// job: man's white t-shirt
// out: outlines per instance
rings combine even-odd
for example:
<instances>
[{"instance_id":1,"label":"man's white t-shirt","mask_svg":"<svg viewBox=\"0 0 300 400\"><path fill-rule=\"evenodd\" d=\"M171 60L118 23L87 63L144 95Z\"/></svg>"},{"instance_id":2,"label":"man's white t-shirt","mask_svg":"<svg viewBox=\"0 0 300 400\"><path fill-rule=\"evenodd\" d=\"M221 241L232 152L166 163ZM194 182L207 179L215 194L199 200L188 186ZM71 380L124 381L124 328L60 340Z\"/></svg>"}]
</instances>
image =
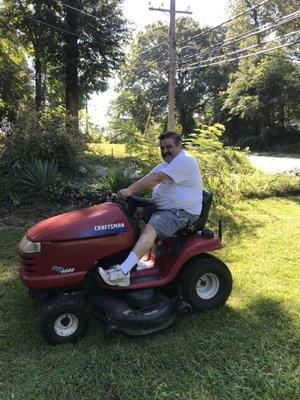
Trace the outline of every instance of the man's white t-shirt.
<instances>
[{"instance_id":1,"label":"man's white t-shirt","mask_svg":"<svg viewBox=\"0 0 300 400\"><path fill-rule=\"evenodd\" d=\"M163 162L152 169L150 173L159 172L163 172L171 178L170 180L166 180L154 186L152 195L155 205L158 209L182 209L192 214L200 215L202 208L202 190L203 192L202 178L198 164L195 158L189 154L185 150L181 150L179 154L169 163Z\"/></svg>"}]
</instances>

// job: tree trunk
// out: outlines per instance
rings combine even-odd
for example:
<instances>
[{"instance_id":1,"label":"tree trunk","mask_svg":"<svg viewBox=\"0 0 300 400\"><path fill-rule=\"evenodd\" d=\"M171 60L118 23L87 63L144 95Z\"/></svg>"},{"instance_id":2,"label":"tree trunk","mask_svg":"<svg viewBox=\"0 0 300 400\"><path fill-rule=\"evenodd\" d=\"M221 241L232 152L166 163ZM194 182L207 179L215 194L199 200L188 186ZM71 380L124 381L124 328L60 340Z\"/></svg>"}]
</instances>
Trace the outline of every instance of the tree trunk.
<instances>
[{"instance_id":1,"label":"tree trunk","mask_svg":"<svg viewBox=\"0 0 300 400\"><path fill-rule=\"evenodd\" d=\"M34 46L35 60L35 97L36 111L40 111L44 108L45 104L45 94L44 90L43 73L43 69L40 51L39 47L36 43L32 46Z\"/></svg>"},{"instance_id":2,"label":"tree trunk","mask_svg":"<svg viewBox=\"0 0 300 400\"><path fill-rule=\"evenodd\" d=\"M178 111L179 117L179 121L178 121L182 127L182 136L185 138L195 129L196 125L192 115L192 111L187 109L183 104L179 109Z\"/></svg>"},{"instance_id":3,"label":"tree trunk","mask_svg":"<svg viewBox=\"0 0 300 400\"><path fill-rule=\"evenodd\" d=\"M73 126L77 131L79 128L78 119L79 97L78 72L79 57L78 40L77 34L78 12L66 6L66 19L68 31L74 33L74 35L66 33L65 36L65 51L66 65L65 69L66 87L66 108L68 115L74 118ZM78 8L78 0L68 0L68 5L75 8Z\"/></svg>"}]
</instances>

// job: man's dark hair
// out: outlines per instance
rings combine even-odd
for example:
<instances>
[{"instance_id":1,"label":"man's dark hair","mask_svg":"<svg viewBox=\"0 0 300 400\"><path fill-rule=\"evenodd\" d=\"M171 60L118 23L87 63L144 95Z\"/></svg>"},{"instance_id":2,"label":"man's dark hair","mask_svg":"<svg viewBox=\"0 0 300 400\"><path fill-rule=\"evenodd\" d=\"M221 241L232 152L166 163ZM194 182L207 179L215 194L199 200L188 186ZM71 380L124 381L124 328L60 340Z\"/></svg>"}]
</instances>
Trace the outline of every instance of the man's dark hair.
<instances>
[{"instance_id":1,"label":"man's dark hair","mask_svg":"<svg viewBox=\"0 0 300 400\"><path fill-rule=\"evenodd\" d=\"M177 146L181 144L182 140L181 136L177 133L173 131L167 131L163 133L159 136L159 141L171 138L174 140L175 145L177 145Z\"/></svg>"}]
</instances>

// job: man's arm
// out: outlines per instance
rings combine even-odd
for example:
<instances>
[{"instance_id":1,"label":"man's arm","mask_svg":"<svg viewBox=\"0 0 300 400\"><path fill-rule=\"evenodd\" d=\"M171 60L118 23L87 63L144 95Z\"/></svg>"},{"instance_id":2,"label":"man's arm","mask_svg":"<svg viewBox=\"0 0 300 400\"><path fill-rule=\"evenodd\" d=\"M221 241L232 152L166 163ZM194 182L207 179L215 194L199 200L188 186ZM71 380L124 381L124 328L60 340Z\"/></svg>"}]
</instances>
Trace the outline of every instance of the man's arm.
<instances>
[{"instance_id":1,"label":"man's arm","mask_svg":"<svg viewBox=\"0 0 300 400\"><path fill-rule=\"evenodd\" d=\"M118 197L122 198L126 198L130 196L141 192L147 189L149 189L162 182L166 180L170 180L171 178L166 174L162 172L155 172L146 176L130 185L128 188L120 190L118 193Z\"/></svg>"}]
</instances>

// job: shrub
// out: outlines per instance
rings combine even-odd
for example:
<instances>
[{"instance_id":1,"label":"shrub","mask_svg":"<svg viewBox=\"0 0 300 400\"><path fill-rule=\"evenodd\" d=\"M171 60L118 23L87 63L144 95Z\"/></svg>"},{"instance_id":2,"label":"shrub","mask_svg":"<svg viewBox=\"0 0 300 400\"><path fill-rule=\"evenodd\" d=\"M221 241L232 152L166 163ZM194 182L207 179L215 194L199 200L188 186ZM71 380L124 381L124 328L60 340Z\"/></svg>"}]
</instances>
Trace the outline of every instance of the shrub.
<instances>
[{"instance_id":1,"label":"shrub","mask_svg":"<svg viewBox=\"0 0 300 400\"><path fill-rule=\"evenodd\" d=\"M120 189L125 188L131 184L133 180L125 171L123 166L120 164L115 164L110 166L109 165L106 175L101 178L100 177L99 183L102 185L108 190L114 193L118 192Z\"/></svg>"},{"instance_id":2,"label":"shrub","mask_svg":"<svg viewBox=\"0 0 300 400\"><path fill-rule=\"evenodd\" d=\"M60 108L52 110L48 110L40 113L32 113L29 115L21 115L14 127L11 134L4 139L4 147L1 158L2 167L6 170L22 169L33 158L44 160L48 160L57 159L59 170L64 170L71 169L77 166L85 147L84 136L79 131L75 133L72 131L70 118L67 118L63 109Z\"/></svg>"},{"instance_id":3,"label":"shrub","mask_svg":"<svg viewBox=\"0 0 300 400\"><path fill-rule=\"evenodd\" d=\"M260 171L256 171L254 174L247 176L240 176L238 185L241 193L244 197L251 198L264 198L272 196L299 195L300 193L300 176L289 176L281 174L266 174Z\"/></svg>"},{"instance_id":4,"label":"shrub","mask_svg":"<svg viewBox=\"0 0 300 400\"><path fill-rule=\"evenodd\" d=\"M32 189L36 192L43 193L48 190L50 186L54 183L57 177L58 168L56 160L50 160L52 161L45 160L33 159L26 164L23 172L21 175L21 180L26 188Z\"/></svg>"},{"instance_id":5,"label":"shrub","mask_svg":"<svg viewBox=\"0 0 300 400\"><path fill-rule=\"evenodd\" d=\"M97 204L102 202L106 199L107 191L99 182L93 181L86 179L82 180L77 177L67 177L61 175L51 187L50 189L49 198L50 200L58 202L72 204L78 206L88 206L92 204Z\"/></svg>"},{"instance_id":6,"label":"shrub","mask_svg":"<svg viewBox=\"0 0 300 400\"><path fill-rule=\"evenodd\" d=\"M21 186L19 180L14 177L11 177L7 175L5 176L0 176L0 204L2 204L6 202L8 202L16 206L20 205L22 201L23 193L24 192L21 188Z\"/></svg>"},{"instance_id":7,"label":"shrub","mask_svg":"<svg viewBox=\"0 0 300 400\"><path fill-rule=\"evenodd\" d=\"M247 152L234 148L225 146L220 140L225 130L222 124L216 124L212 126L202 125L196 130L192 132L184 142L186 149L197 158L203 176L204 186L210 189L214 195L214 204L221 205L228 207L235 201L240 199L241 195L239 187L239 175L248 174L253 173L254 169L251 165L247 157Z\"/></svg>"},{"instance_id":8,"label":"shrub","mask_svg":"<svg viewBox=\"0 0 300 400\"><path fill-rule=\"evenodd\" d=\"M137 131L131 135L125 145L127 155L134 155L145 172L148 172L152 167L161 162L159 147L158 138L161 133L161 129L159 125L155 126L149 127L143 135L141 132Z\"/></svg>"}]
</instances>

